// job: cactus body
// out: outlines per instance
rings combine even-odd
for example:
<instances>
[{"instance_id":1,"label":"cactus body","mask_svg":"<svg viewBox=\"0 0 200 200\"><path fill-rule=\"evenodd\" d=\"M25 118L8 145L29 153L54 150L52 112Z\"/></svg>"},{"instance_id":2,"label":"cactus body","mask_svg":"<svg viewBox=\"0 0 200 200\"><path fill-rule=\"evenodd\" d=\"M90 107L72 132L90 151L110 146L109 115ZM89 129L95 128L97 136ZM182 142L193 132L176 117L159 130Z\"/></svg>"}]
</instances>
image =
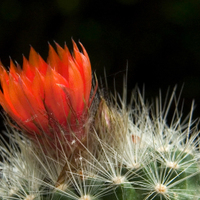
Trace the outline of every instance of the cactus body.
<instances>
[{"instance_id":1,"label":"cactus body","mask_svg":"<svg viewBox=\"0 0 200 200\"><path fill-rule=\"evenodd\" d=\"M170 126L166 124L162 116L166 114L164 110L155 116L144 104L143 98L138 101L136 97L131 109L124 108L123 102L121 107L114 105L108 106L105 100L100 103L93 120L89 125L87 143L79 142L76 148L72 150L70 159L64 151L54 149L58 157L52 157L49 149L45 152L30 140L23 136L20 132L9 126L7 128L9 139L9 144L2 139L1 154L3 158L3 162L1 162L1 178L0 195L2 200L14 199L35 200L136 200L165 200L185 200L200 199L200 173L199 162L200 154L198 150L199 141L198 136L198 130L196 124L191 121L191 113L187 124L182 124L178 114L173 120Z\"/></svg>"}]
</instances>

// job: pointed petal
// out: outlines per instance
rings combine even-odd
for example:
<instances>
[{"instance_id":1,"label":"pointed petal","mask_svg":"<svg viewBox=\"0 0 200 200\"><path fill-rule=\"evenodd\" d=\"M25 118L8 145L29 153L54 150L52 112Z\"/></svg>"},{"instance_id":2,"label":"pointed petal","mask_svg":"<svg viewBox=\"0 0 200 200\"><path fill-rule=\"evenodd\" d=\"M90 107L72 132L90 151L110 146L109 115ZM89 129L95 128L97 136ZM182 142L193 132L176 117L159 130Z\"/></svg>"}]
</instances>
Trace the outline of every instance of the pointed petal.
<instances>
[{"instance_id":1,"label":"pointed petal","mask_svg":"<svg viewBox=\"0 0 200 200\"><path fill-rule=\"evenodd\" d=\"M73 42L74 50L74 56L75 60L77 63L77 67L79 70L81 74L83 80L84 88L84 97L87 104L89 99L91 88L92 77L91 72L91 66L89 58L85 50L85 49L81 43L80 44L83 50L84 54L84 55L79 51L77 46L75 42Z\"/></svg>"},{"instance_id":2,"label":"pointed petal","mask_svg":"<svg viewBox=\"0 0 200 200\"><path fill-rule=\"evenodd\" d=\"M38 71L44 75L46 74L47 67L48 67L47 63L43 60L41 56L35 51L33 47L30 48L29 61L30 65L31 65L38 70Z\"/></svg>"},{"instance_id":3,"label":"pointed petal","mask_svg":"<svg viewBox=\"0 0 200 200\"><path fill-rule=\"evenodd\" d=\"M9 75L11 75L17 82L18 80L18 79L20 72L15 65L12 60L11 58L10 61L10 66Z\"/></svg>"},{"instance_id":4,"label":"pointed petal","mask_svg":"<svg viewBox=\"0 0 200 200\"><path fill-rule=\"evenodd\" d=\"M47 60L49 65L53 69L59 73L60 73L61 69L60 71L61 65L61 61L59 57L51 45L49 43L49 55Z\"/></svg>"},{"instance_id":5,"label":"pointed petal","mask_svg":"<svg viewBox=\"0 0 200 200\"><path fill-rule=\"evenodd\" d=\"M35 74L35 68L34 67L30 65L29 61L23 56L23 66L22 77L26 77L27 78L31 81L33 81Z\"/></svg>"},{"instance_id":6,"label":"pointed petal","mask_svg":"<svg viewBox=\"0 0 200 200\"><path fill-rule=\"evenodd\" d=\"M56 45L57 51L59 56L62 61L63 57L63 56L65 52L63 48L57 43L55 43Z\"/></svg>"},{"instance_id":7,"label":"pointed petal","mask_svg":"<svg viewBox=\"0 0 200 200\"><path fill-rule=\"evenodd\" d=\"M69 89L70 97L74 100L72 101L73 109L76 111L78 115L82 114L82 113L84 106L84 86L82 77L79 71L76 66L76 64L72 61L71 60L69 67L69 85Z\"/></svg>"},{"instance_id":8,"label":"pointed petal","mask_svg":"<svg viewBox=\"0 0 200 200\"><path fill-rule=\"evenodd\" d=\"M61 124L66 126L67 122L67 117L69 112L69 108L67 103L66 101L65 94L61 87L59 86L60 84L67 88L68 84L64 78L58 73L54 70L50 68L47 70L47 74L45 78L44 93L45 94L44 98L45 108L48 109L47 112L52 115L52 118Z\"/></svg>"},{"instance_id":9,"label":"pointed petal","mask_svg":"<svg viewBox=\"0 0 200 200\"><path fill-rule=\"evenodd\" d=\"M33 47L30 47L29 59L29 63L33 66L37 68L38 68L39 61L39 57L37 52L35 51Z\"/></svg>"},{"instance_id":10,"label":"pointed petal","mask_svg":"<svg viewBox=\"0 0 200 200\"><path fill-rule=\"evenodd\" d=\"M88 100L90 95L92 84L92 76L91 65L89 57L83 45L80 43L81 46L84 54L85 55L81 54L81 55L83 63L83 71L84 77L85 93L85 98L87 104L88 102Z\"/></svg>"}]
</instances>

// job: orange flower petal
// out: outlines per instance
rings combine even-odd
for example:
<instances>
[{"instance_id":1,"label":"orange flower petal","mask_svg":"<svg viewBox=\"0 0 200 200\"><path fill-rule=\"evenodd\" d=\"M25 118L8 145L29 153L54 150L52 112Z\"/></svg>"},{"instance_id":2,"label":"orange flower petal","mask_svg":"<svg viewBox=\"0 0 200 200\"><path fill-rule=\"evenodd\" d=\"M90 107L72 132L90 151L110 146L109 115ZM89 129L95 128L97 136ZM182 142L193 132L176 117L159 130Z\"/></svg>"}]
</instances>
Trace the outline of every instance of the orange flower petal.
<instances>
[{"instance_id":1,"label":"orange flower petal","mask_svg":"<svg viewBox=\"0 0 200 200\"><path fill-rule=\"evenodd\" d=\"M54 70L50 68L47 70L47 74L45 78L44 93L44 98L45 108L48 109L47 112L62 125L65 124L66 126L66 122L67 116L69 112L69 108L66 100L66 96L63 90L59 85L62 85L67 88L68 84L66 80L59 74Z\"/></svg>"},{"instance_id":2,"label":"orange flower petal","mask_svg":"<svg viewBox=\"0 0 200 200\"><path fill-rule=\"evenodd\" d=\"M49 55L47 60L49 65L50 65L52 69L56 69L54 70L56 71L61 74L62 74L62 71L63 65L59 57L51 45L49 43Z\"/></svg>"},{"instance_id":3,"label":"orange flower petal","mask_svg":"<svg viewBox=\"0 0 200 200\"><path fill-rule=\"evenodd\" d=\"M33 47L30 48L29 61L30 65L37 69L42 75L45 75L47 70L48 65L47 64L41 57L33 48Z\"/></svg>"},{"instance_id":4,"label":"orange flower petal","mask_svg":"<svg viewBox=\"0 0 200 200\"><path fill-rule=\"evenodd\" d=\"M77 68L76 64L72 61L71 61L68 68L69 72L69 90L70 96L73 100L72 102L73 108L77 113L78 115L82 114L82 111L84 107L84 91L83 80L81 75L78 69Z\"/></svg>"},{"instance_id":5,"label":"orange flower petal","mask_svg":"<svg viewBox=\"0 0 200 200\"><path fill-rule=\"evenodd\" d=\"M58 43L55 43L56 45L57 50L58 54L58 55L62 61L65 51Z\"/></svg>"},{"instance_id":6,"label":"orange flower petal","mask_svg":"<svg viewBox=\"0 0 200 200\"><path fill-rule=\"evenodd\" d=\"M9 75L11 75L17 82L19 77L20 72L19 68L18 70L17 68L11 59L10 60L10 68Z\"/></svg>"},{"instance_id":7,"label":"orange flower petal","mask_svg":"<svg viewBox=\"0 0 200 200\"><path fill-rule=\"evenodd\" d=\"M85 100L88 104L89 95L90 97L91 85L91 70L91 66L89 58L85 49L81 43L80 44L82 48L84 54L80 53L77 46L75 42L73 40L74 52L74 56L76 61L78 65L77 66L81 74L83 80L84 88L84 94Z\"/></svg>"},{"instance_id":8,"label":"orange flower petal","mask_svg":"<svg viewBox=\"0 0 200 200\"><path fill-rule=\"evenodd\" d=\"M35 68L34 67L30 65L29 61L23 56L23 72L22 70L23 75L21 75L27 78L31 81L33 81L35 74Z\"/></svg>"}]
</instances>

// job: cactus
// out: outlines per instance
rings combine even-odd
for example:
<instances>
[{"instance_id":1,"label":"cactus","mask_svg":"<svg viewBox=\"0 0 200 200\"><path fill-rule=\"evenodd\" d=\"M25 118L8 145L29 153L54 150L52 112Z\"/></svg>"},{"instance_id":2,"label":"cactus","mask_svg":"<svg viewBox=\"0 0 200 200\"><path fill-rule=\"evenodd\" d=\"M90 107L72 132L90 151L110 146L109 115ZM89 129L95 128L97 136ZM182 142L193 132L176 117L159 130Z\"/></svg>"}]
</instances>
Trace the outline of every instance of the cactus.
<instances>
[{"instance_id":1,"label":"cactus","mask_svg":"<svg viewBox=\"0 0 200 200\"><path fill-rule=\"evenodd\" d=\"M175 87L170 97L162 101L161 94L151 106L146 103L138 88L133 91L130 103L127 104L126 93L127 91L125 85L123 97L117 94L106 95L99 89L97 93L97 82L95 78L93 90L88 83L87 89L91 90L90 99L84 92L84 107L75 107L72 101L82 101L75 99L64 85L63 81L56 83L58 94L64 95L68 105L58 112L65 112L67 125L63 125L65 121L60 122L55 116L56 110L51 109L51 103L41 99L47 114L41 113L48 118L49 126L44 125L46 118L36 121L40 113L36 108L37 115L26 121L17 115L14 109L15 101L6 97L6 90L5 81L7 74L2 67L1 80L3 91L0 96L0 102L5 111L4 115L6 131L1 138L1 145L0 149L2 158L0 165L1 170L0 199L6 200L109 200L200 200L200 164L198 120L192 120L194 104L193 102L188 116L182 120L182 113L179 109L179 99L175 94ZM80 56L84 60L87 56L86 52L78 54L76 45L74 44L75 57L67 54L67 58L72 62L79 63L78 70L81 65ZM22 77L23 73L19 72L12 62L9 76L15 77L17 73ZM33 58L41 59L33 50L28 62L37 65L44 61L32 62ZM25 98L30 104L24 82L16 81L26 94ZM57 46L60 62L64 60L61 47ZM31 113L35 105L30 105L31 109L26 107L26 116ZM50 48L50 54L57 60L57 54ZM11 77L7 86L11 87ZM168 116L171 112L173 106L174 111L172 115ZM58 106L65 103L58 101ZM83 72L81 76L86 83ZM90 74L86 77L90 80ZM34 124L29 123L31 119ZM19 96L18 101L23 97ZM49 62L53 64L53 59ZM41 106L39 111L43 111Z\"/></svg>"}]
</instances>

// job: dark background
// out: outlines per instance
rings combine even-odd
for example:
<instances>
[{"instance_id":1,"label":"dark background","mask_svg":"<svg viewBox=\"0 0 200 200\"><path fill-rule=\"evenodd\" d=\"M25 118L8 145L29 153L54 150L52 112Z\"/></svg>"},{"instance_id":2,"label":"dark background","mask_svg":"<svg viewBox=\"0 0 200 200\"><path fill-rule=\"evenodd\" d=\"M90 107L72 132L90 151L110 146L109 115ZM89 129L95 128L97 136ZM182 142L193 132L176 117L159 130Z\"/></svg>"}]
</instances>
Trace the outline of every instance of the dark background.
<instances>
[{"instance_id":1,"label":"dark background","mask_svg":"<svg viewBox=\"0 0 200 200\"><path fill-rule=\"evenodd\" d=\"M136 84L141 88L145 85L146 96L150 99L155 98L158 94L160 88L164 95L170 85L171 90L177 83L179 92L184 83L184 87L181 98L185 99L185 113L189 112L190 106L193 99L195 99L196 106L195 117L200 116L200 6L200 0L112 0L108 1L98 0L58 0L46 1L42 0L38 1L34 0L0 0L0 57L2 62L5 66L9 66L9 56L20 64L22 64L22 54L28 57L30 45L46 60L48 53L48 41L54 46L54 40L63 47L65 41L70 49L72 49L71 37L77 42L81 41L85 47L90 57L93 69L96 73L98 77L103 77L105 67L108 81L111 88L113 87L113 79L115 79L117 89L121 92L123 85L123 77L128 64L128 90L129 94Z\"/></svg>"}]
</instances>

